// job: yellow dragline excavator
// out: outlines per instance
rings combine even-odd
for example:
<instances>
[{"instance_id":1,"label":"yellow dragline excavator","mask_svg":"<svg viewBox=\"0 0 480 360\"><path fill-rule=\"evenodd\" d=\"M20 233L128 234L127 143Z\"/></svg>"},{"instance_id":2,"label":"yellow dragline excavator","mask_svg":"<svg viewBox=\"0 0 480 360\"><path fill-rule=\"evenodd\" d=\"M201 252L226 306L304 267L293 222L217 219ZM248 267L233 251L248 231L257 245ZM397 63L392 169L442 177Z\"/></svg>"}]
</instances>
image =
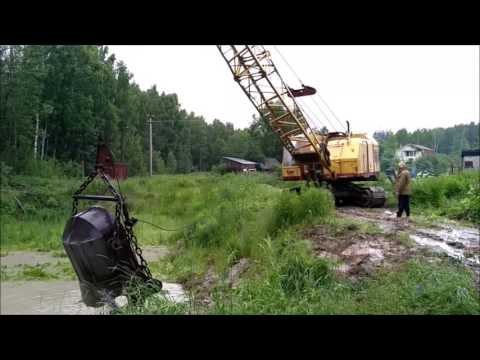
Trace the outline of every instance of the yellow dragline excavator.
<instances>
[{"instance_id":1,"label":"yellow dragline excavator","mask_svg":"<svg viewBox=\"0 0 480 360\"><path fill-rule=\"evenodd\" d=\"M382 207L385 202L385 193L382 188L361 186L355 182L376 180L380 172L379 147L375 140L362 133L351 133L349 123L345 132L333 132L323 133L313 128L309 123L297 101L296 98L315 94L316 89L304 85L302 89L292 89L285 83L273 62L270 53L261 45L217 45L218 49L228 65L236 81L262 117L281 141L284 147L282 170L282 179L288 181L304 180L319 187L323 182L330 188L337 204L351 203L364 207Z\"/></svg>"}]
</instances>

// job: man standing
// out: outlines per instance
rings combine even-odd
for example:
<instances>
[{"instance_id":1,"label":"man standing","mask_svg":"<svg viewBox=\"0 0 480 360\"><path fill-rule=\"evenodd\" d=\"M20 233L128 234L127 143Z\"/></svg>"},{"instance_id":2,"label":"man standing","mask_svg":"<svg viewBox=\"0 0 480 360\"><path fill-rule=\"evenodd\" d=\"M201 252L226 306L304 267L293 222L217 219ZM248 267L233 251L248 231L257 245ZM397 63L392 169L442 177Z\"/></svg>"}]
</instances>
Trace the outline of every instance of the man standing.
<instances>
[{"instance_id":1,"label":"man standing","mask_svg":"<svg viewBox=\"0 0 480 360\"><path fill-rule=\"evenodd\" d=\"M404 210L408 221L410 214L410 208L409 204L410 202L411 188L410 184L411 180L410 174L404 162L399 163L399 170L400 172L396 180L396 194L398 197L398 207L397 218L401 218Z\"/></svg>"}]
</instances>

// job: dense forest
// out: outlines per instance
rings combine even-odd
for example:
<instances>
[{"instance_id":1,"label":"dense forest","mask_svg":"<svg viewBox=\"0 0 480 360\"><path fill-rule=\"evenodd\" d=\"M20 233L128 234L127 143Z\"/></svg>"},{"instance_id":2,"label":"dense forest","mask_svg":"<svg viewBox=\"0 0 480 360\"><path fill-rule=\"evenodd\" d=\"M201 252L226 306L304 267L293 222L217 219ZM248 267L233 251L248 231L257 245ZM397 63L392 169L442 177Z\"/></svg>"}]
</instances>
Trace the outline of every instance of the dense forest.
<instances>
[{"instance_id":1,"label":"dense forest","mask_svg":"<svg viewBox=\"0 0 480 360\"><path fill-rule=\"evenodd\" d=\"M209 170L221 160L222 156L237 156L260 162L266 157L281 159L281 144L259 117L253 117L250 127L243 129L235 129L233 124L215 119L210 124L201 116L182 108L176 94L166 94L153 87L143 92L135 82L125 63L109 53L108 47L88 45L14 46L0 45L0 159L3 167L7 167L15 173L34 174L50 167L61 167L64 172L78 175L92 168L95 157L97 139L101 137L108 143L117 160L129 164L129 175L140 175L148 173L149 142L147 122L149 118L157 122L153 126L154 173L184 173ZM393 160L394 151L402 144L413 143L431 147L452 161L458 161L461 149L479 148L478 122L445 129L419 130L412 133L402 130L395 132L378 132L374 135L381 144L382 168L388 168Z\"/></svg>"},{"instance_id":2,"label":"dense forest","mask_svg":"<svg viewBox=\"0 0 480 360\"><path fill-rule=\"evenodd\" d=\"M210 124L202 117L182 108L176 94L159 93L156 86L143 92L134 81L125 63L116 59L114 54L110 54L106 46L4 46L0 47L0 159L16 173L35 173L40 165L48 168L48 163L63 164L65 168L75 172L81 172L80 163L90 170L95 160L97 139L101 137L108 143L117 160L128 163L130 175L146 174L149 161L149 138L147 122L149 118L156 122L153 126L154 173L184 173L209 170L226 155L243 157L260 162L266 157L281 157L281 145L258 118L253 118L250 128L244 129L235 129L233 124L215 119Z\"/></svg>"}]
</instances>

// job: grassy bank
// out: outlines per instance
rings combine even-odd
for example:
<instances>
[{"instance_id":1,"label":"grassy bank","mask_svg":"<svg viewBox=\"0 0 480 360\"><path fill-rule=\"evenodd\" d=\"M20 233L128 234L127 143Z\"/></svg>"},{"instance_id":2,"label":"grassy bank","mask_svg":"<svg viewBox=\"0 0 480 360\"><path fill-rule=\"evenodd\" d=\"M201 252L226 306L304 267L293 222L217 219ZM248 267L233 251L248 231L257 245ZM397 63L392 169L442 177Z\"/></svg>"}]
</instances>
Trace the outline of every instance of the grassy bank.
<instances>
[{"instance_id":1,"label":"grassy bank","mask_svg":"<svg viewBox=\"0 0 480 360\"><path fill-rule=\"evenodd\" d=\"M470 225L475 225L480 223L480 172L476 171L472 171L455 175L421 178L416 178L412 180L411 212L413 217L427 217L437 221L441 216L455 220L460 220ZM397 206L397 200L395 196L393 185L383 173L378 181L368 183L373 186L381 186L386 190L387 198L387 206L394 208Z\"/></svg>"},{"instance_id":2,"label":"grassy bank","mask_svg":"<svg viewBox=\"0 0 480 360\"><path fill-rule=\"evenodd\" d=\"M152 300L143 308L127 307L121 313L138 313L291 314L317 314L416 313L420 314L441 313L480 313L480 303L470 272L460 266L446 262L431 264L421 259L414 259L396 269L379 273L369 279L355 283L337 276L336 263L314 255L311 243L302 237L302 230L314 224L326 224L334 228L348 225L336 218L331 194L324 190L304 188L300 196L287 190L292 184L284 183L272 176L260 174L234 175L195 174L172 176L167 175L150 178L133 178L121 183L121 190L126 195L132 216L156 224L174 231L162 230L141 222L137 224L135 230L141 245L167 245L171 252L165 259L151 264L152 271L159 279L183 283L197 297L201 296L198 286L209 273L214 274L216 281L212 288L213 305L209 307L197 304L174 305L161 300ZM83 180L11 177L6 185L2 183L1 216L1 237L2 253L12 250L25 249L62 251L61 235L71 210L71 195ZM233 288L228 283L228 271L242 259L248 259L249 265L237 287ZM367 235L380 230L370 226L361 226L356 233ZM102 186L94 186L92 190L102 193Z\"/></svg>"}]
</instances>

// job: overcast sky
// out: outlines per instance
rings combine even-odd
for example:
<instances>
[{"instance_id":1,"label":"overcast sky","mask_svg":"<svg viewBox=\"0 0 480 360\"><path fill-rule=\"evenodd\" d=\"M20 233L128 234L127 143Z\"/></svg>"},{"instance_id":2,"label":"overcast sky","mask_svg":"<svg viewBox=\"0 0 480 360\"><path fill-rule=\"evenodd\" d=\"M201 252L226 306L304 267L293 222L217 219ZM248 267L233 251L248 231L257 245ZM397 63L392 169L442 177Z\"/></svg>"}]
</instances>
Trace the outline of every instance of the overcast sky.
<instances>
[{"instance_id":1,"label":"overcast sky","mask_svg":"<svg viewBox=\"0 0 480 360\"><path fill-rule=\"evenodd\" d=\"M341 121L350 120L353 131L372 133L377 130L389 130L445 127L479 120L479 47L475 46L267 46L273 60L284 79L292 87L300 86L298 80L277 52L277 48L305 84L314 87ZM202 116L210 123L216 118L224 122L232 122L236 128L248 126L256 110L233 79L227 65L215 46L112 46L109 51L116 54L118 60L123 60L134 76L133 80L144 90L156 84L159 92L176 93L183 108ZM338 123L317 96L307 99L308 111L314 125L326 125L332 130L332 125L323 117L318 106L328 115L331 122L339 128Z\"/></svg>"}]
</instances>

